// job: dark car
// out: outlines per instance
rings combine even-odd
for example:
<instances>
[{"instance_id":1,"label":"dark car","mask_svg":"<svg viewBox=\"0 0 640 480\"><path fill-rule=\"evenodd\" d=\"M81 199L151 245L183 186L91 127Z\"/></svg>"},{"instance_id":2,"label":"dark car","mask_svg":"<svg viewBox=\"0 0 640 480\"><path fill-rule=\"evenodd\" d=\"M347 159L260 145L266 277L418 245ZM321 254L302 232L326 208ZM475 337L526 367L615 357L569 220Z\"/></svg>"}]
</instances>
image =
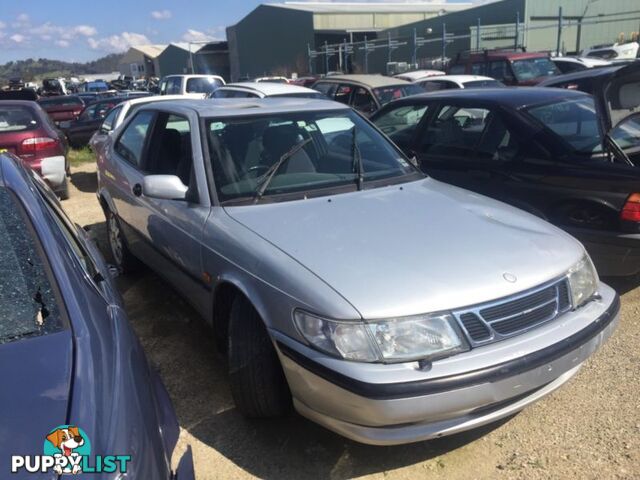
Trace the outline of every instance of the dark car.
<instances>
[{"instance_id":1,"label":"dark car","mask_svg":"<svg viewBox=\"0 0 640 480\"><path fill-rule=\"evenodd\" d=\"M483 52L460 54L451 64L447 72L450 75L466 74L487 76L500 81L509 86L528 86L535 85L547 77L559 75L560 71L550 58L548 54L513 51L494 50Z\"/></svg>"},{"instance_id":2,"label":"dark car","mask_svg":"<svg viewBox=\"0 0 640 480\"><path fill-rule=\"evenodd\" d=\"M28 165L45 179L62 199L68 198L68 181L67 176L69 169L67 158L67 144L65 136L58 129L38 104L31 101L7 101L0 101L0 153L7 152L17 155Z\"/></svg>"},{"instance_id":3,"label":"dark car","mask_svg":"<svg viewBox=\"0 0 640 480\"><path fill-rule=\"evenodd\" d=\"M640 272L640 170L629 163L626 157L613 149L603 148L604 141L594 101L590 95L579 92L540 88L503 88L494 89L445 91L403 99L386 106L372 118L373 122L410 156L415 157L422 170L435 178L506 202L548 220L575 236L585 244L602 275L633 275Z\"/></svg>"},{"instance_id":4,"label":"dark car","mask_svg":"<svg viewBox=\"0 0 640 480\"><path fill-rule=\"evenodd\" d=\"M578 90L593 95L600 115L602 130L608 133L608 137L624 152L633 164L640 166L640 62L636 61L630 64L592 70L561 76L542 82L539 86Z\"/></svg>"},{"instance_id":5,"label":"dark car","mask_svg":"<svg viewBox=\"0 0 640 480\"><path fill-rule=\"evenodd\" d=\"M378 75L332 75L319 80L311 87L325 95L330 99L346 104L366 115L370 115L384 105L394 100L408 96L424 93L423 89L419 86L400 79Z\"/></svg>"},{"instance_id":6,"label":"dark car","mask_svg":"<svg viewBox=\"0 0 640 480\"><path fill-rule=\"evenodd\" d=\"M57 124L63 121L76 120L81 113L84 107L84 103L81 98L77 96L64 95L60 96L46 97L39 100L38 102L42 108L46 111L50 118Z\"/></svg>"},{"instance_id":7,"label":"dark car","mask_svg":"<svg viewBox=\"0 0 640 480\"><path fill-rule=\"evenodd\" d=\"M71 146L75 148L79 148L87 145L91 137L100 127L104 118L111 109L118 104L126 100L126 97L112 97L87 105L82 111L77 120L68 122L61 122L60 127L65 134Z\"/></svg>"},{"instance_id":8,"label":"dark car","mask_svg":"<svg viewBox=\"0 0 640 480\"><path fill-rule=\"evenodd\" d=\"M97 456L129 455L125 476L117 472L90 475L92 478L112 480L116 478L175 479L171 467L171 457L178 438L179 428L169 397L157 373L150 368L140 344L130 326L108 268L87 234L68 219L48 187L15 157L8 154L0 154L0 338L0 372L4 385L0 390L0 463L8 469L13 464L12 456L40 456L51 454L47 447L69 456L74 448L90 444L90 449L77 451L91 467L97 468ZM189 450L183 458L178 480L194 478ZM28 478L24 468L18 472L18 478ZM58 478L51 467L46 478ZM67 442L69 432L73 432L73 442Z\"/></svg>"}]
</instances>

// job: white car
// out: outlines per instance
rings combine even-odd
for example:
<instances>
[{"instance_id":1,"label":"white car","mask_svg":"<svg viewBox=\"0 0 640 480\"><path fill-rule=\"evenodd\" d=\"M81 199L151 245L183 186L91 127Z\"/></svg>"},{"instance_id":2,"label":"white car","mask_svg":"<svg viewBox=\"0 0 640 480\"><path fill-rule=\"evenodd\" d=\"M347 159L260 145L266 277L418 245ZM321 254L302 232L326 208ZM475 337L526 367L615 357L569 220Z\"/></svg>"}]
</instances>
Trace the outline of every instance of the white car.
<instances>
[{"instance_id":1,"label":"white car","mask_svg":"<svg viewBox=\"0 0 640 480\"><path fill-rule=\"evenodd\" d=\"M622 44L617 43L610 45L599 45L586 49L581 52L581 56L586 57L599 58L609 60L637 59L640 52L640 44L637 42L631 42Z\"/></svg>"},{"instance_id":2,"label":"white car","mask_svg":"<svg viewBox=\"0 0 640 480\"><path fill-rule=\"evenodd\" d=\"M180 95L196 99L204 99L211 93L218 88L226 84L222 77L215 75L193 75L170 75L163 78L160 83L160 95Z\"/></svg>"},{"instance_id":3,"label":"white car","mask_svg":"<svg viewBox=\"0 0 640 480\"><path fill-rule=\"evenodd\" d=\"M490 77L474 75L443 75L428 78L424 78L414 82L428 92L441 90L452 89L485 88L504 87L503 83Z\"/></svg>"},{"instance_id":4,"label":"white car","mask_svg":"<svg viewBox=\"0 0 640 480\"><path fill-rule=\"evenodd\" d=\"M178 95L166 95L164 96L154 96L137 98L123 102L111 109L104 119L100 128L93 135L89 141L89 146L95 153L100 149L107 138L134 112L140 107L151 103L175 100L184 100L186 96Z\"/></svg>"},{"instance_id":5,"label":"white car","mask_svg":"<svg viewBox=\"0 0 640 480\"><path fill-rule=\"evenodd\" d=\"M435 70L418 70L414 71L405 72L400 74L394 75L394 78L405 80L411 82L415 82L427 78L437 76L441 76L445 75L445 71Z\"/></svg>"},{"instance_id":6,"label":"white car","mask_svg":"<svg viewBox=\"0 0 640 480\"><path fill-rule=\"evenodd\" d=\"M212 93L209 98L254 98L277 97L291 97L306 98L327 99L325 95L315 90L308 88L291 84L262 82L240 82L238 83L229 84L219 88Z\"/></svg>"},{"instance_id":7,"label":"white car","mask_svg":"<svg viewBox=\"0 0 640 480\"><path fill-rule=\"evenodd\" d=\"M611 66L611 62L603 59L590 57L578 57L565 56L561 57L552 57L551 59L563 74L571 73L592 68L597 68Z\"/></svg>"}]
</instances>

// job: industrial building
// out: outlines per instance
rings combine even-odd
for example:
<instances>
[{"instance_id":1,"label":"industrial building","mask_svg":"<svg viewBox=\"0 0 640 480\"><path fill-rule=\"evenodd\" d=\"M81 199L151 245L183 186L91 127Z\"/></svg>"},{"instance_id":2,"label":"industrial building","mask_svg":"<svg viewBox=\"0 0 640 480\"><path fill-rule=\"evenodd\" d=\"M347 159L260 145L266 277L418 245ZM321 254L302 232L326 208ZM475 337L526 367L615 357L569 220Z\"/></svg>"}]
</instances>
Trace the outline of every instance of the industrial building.
<instances>
[{"instance_id":1,"label":"industrial building","mask_svg":"<svg viewBox=\"0 0 640 480\"><path fill-rule=\"evenodd\" d=\"M166 45L141 45L132 47L125 53L119 64L118 69L122 75L137 77L148 77L159 76L160 69L158 63L158 57L166 47Z\"/></svg>"},{"instance_id":2,"label":"industrial building","mask_svg":"<svg viewBox=\"0 0 640 480\"><path fill-rule=\"evenodd\" d=\"M403 62L425 66L441 58L451 58L464 51L500 48L524 48L530 51L573 53L590 46L630 40L640 28L640 4L637 0L503 0L474 7L468 3L424 2L364 3L309 2L260 5L235 25L227 29L232 80L269 74L316 73L338 70L354 72L386 73L389 63Z\"/></svg>"},{"instance_id":3,"label":"industrial building","mask_svg":"<svg viewBox=\"0 0 640 480\"><path fill-rule=\"evenodd\" d=\"M289 75L293 72L305 72L309 70L309 49L319 48L326 42L330 44L341 42L345 39L356 42L366 37L376 38L379 32L390 28L439 16L469 8L471 3L449 3L442 1L424 1L420 2L362 3L318 2L290 2L279 4L264 4L257 7L235 25L227 28L232 81L240 78L276 74ZM330 62L334 70L339 62L339 55L334 55Z\"/></svg>"}]
</instances>

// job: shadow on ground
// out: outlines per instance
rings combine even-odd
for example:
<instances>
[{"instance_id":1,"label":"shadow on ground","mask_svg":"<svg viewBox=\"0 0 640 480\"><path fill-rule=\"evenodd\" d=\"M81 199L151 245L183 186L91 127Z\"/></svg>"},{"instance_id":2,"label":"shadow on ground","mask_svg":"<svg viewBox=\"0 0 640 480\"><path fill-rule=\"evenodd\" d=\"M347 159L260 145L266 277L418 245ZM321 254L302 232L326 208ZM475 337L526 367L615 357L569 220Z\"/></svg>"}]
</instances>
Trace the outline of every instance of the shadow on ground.
<instances>
[{"instance_id":1,"label":"shadow on ground","mask_svg":"<svg viewBox=\"0 0 640 480\"><path fill-rule=\"evenodd\" d=\"M80 171L71 174L71 182L76 188L82 192L87 193L95 193L98 187L97 180L97 176L95 172L84 172Z\"/></svg>"}]
</instances>

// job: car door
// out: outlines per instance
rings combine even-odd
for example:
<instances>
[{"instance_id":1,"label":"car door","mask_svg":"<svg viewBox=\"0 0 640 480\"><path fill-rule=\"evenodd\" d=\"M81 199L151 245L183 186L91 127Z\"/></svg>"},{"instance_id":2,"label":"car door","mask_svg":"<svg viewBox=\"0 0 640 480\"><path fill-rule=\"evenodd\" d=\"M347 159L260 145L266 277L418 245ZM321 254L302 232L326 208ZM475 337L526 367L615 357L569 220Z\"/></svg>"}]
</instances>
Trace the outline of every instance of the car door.
<instances>
[{"instance_id":1,"label":"car door","mask_svg":"<svg viewBox=\"0 0 640 480\"><path fill-rule=\"evenodd\" d=\"M499 111L483 105L443 101L438 107L434 108L415 139L413 148L423 171L439 180L496 198L504 197L505 185L513 179L510 172L513 163L517 158L520 150L517 135L509 129L502 115Z\"/></svg>"},{"instance_id":2,"label":"car door","mask_svg":"<svg viewBox=\"0 0 640 480\"><path fill-rule=\"evenodd\" d=\"M158 112L152 127L147 133L148 140L144 148L139 173L131 190L137 205L132 211L131 224L140 238L139 250L144 261L171 284L203 314L208 309L208 282L203 280L201 264L201 245L203 228L210 211L210 204L204 176L202 154L197 117L169 112ZM143 192L144 177L152 175L175 175L188 187L187 200L172 200L148 197Z\"/></svg>"}]
</instances>

